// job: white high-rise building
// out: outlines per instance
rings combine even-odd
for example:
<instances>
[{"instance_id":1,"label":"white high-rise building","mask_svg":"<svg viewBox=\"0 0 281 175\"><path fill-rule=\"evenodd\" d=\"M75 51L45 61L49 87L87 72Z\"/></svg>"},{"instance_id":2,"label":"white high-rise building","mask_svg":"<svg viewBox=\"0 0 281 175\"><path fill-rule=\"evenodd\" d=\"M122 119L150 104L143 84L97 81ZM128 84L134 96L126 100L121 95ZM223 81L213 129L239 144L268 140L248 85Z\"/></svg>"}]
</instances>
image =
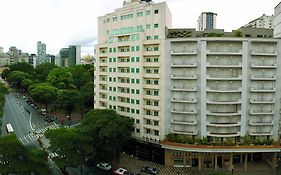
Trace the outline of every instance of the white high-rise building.
<instances>
[{"instance_id":1,"label":"white high-rise building","mask_svg":"<svg viewBox=\"0 0 281 175\"><path fill-rule=\"evenodd\" d=\"M165 27L171 27L171 14L165 2L161 3L155 3L151 1L141 1L134 0L130 1L125 1L122 8L117 9L113 12L98 18L98 43L95 47L95 56L96 60L95 67L95 108L108 108L116 110L121 115L133 118L135 122L135 129L134 136L140 138L144 138L148 140L154 140L158 141L164 139L165 134L170 130L166 126L169 122L165 115L171 110L167 108L166 101L170 99L167 95L166 80L169 76L165 66L167 66L165 54Z\"/></svg>"},{"instance_id":2,"label":"white high-rise building","mask_svg":"<svg viewBox=\"0 0 281 175\"><path fill-rule=\"evenodd\" d=\"M49 62L47 57L46 54L46 44L41 42L42 41L38 41L37 44L37 54L36 65L38 65L44 63Z\"/></svg>"},{"instance_id":3,"label":"white high-rise building","mask_svg":"<svg viewBox=\"0 0 281 175\"><path fill-rule=\"evenodd\" d=\"M281 36L281 1L274 9L274 18L273 25L274 33L274 37L276 37L280 38Z\"/></svg>"},{"instance_id":4,"label":"white high-rise building","mask_svg":"<svg viewBox=\"0 0 281 175\"><path fill-rule=\"evenodd\" d=\"M198 29L198 31L204 31L206 29L216 29L216 18L217 14L212 12L202 12L197 21Z\"/></svg>"},{"instance_id":5,"label":"white high-rise building","mask_svg":"<svg viewBox=\"0 0 281 175\"><path fill-rule=\"evenodd\" d=\"M256 19L243 26L243 27L256 28L260 28L273 29L273 22L274 16L272 16L274 15L270 16L263 14L263 15Z\"/></svg>"}]
</instances>

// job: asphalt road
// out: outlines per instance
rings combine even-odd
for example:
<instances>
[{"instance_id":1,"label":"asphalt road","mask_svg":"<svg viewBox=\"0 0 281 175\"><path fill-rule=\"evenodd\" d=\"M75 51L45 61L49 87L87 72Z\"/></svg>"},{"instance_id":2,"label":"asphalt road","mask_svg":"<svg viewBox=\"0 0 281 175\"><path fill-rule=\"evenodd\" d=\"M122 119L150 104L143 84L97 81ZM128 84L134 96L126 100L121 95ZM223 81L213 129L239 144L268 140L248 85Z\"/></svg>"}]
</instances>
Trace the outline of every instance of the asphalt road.
<instances>
[{"instance_id":1,"label":"asphalt road","mask_svg":"<svg viewBox=\"0 0 281 175\"><path fill-rule=\"evenodd\" d=\"M26 105L29 105L21 98L17 98L15 93L11 93L11 94L6 95L6 99L4 107L4 111L2 121L2 134L3 136L7 135L6 127L5 127L7 123L11 124L16 135L18 139L23 138L23 137L28 135L37 129L38 129L43 126L44 122L39 125L35 126L32 122L32 117L37 118L38 118L38 111L36 114L36 111L32 108ZM50 174L53 175L61 175L61 174L58 169L50 159L49 158L48 162L50 169ZM36 142L30 142L29 145L39 147L38 143Z\"/></svg>"}]
</instances>

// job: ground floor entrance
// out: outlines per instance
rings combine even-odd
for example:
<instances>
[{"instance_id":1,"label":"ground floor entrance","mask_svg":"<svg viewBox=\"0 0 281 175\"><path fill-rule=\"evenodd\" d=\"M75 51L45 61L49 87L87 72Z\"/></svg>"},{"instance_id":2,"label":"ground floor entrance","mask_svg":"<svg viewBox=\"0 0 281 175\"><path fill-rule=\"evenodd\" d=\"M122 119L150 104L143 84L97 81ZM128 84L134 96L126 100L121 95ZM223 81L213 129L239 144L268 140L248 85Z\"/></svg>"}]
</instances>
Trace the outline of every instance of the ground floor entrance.
<instances>
[{"instance_id":1,"label":"ground floor entrance","mask_svg":"<svg viewBox=\"0 0 281 175\"><path fill-rule=\"evenodd\" d=\"M245 171L253 169L255 170L259 165L258 169L259 168L267 168L271 170L275 170L278 165L277 154L279 152L219 152L206 152L184 151L165 149L165 166L184 167L192 167L192 169L201 171L205 170L224 171L233 171L237 170L241 171L241 170Z\"/></svg>"}]
</instances>

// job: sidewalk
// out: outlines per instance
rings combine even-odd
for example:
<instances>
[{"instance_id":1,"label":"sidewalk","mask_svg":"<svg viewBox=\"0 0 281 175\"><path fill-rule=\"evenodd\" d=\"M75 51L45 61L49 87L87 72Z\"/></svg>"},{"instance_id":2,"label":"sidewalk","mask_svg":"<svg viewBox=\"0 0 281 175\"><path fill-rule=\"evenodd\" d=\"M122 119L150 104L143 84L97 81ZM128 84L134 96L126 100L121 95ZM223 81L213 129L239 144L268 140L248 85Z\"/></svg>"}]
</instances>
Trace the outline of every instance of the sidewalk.
<instances>
[{"instance_id":1,"label":"sidewalk","mask_svg":"<svg viewBox=\"0 0 281 175\"><path fill-rule=\"evenodd\" d=\"M142 168L145 166L150 166L154 167L159 171L159 175L191 175L193 174L191 169L189 168L170 167L152 162L147 161L143 161L129 155L125 154L121 154L119 166L123 167L135 173L146 174L141 172L141 168Z\"/></svg>"}]
</instances>

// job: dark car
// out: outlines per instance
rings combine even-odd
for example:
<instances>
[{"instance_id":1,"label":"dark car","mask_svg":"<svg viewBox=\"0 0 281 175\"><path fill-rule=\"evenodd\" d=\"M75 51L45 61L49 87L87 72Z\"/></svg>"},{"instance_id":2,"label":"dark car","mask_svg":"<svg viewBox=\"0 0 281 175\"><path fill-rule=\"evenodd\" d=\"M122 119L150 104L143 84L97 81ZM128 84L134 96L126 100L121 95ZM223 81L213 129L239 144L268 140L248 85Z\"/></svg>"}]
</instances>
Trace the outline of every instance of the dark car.
<instances>
[{"instance_id":1,"label":"dark car","mask_svg":"<svg viewBox=\"0 0 281 175\"><path fill-rule=\"evenodd\" d=\"M142 168L141 171L144 172L145 172L149 174L153 174L154 175L158 173L157 169L153 167L145 166L147 167Z\"/></svg>"},{"instance_id":2,"label":"dark car","mask_svg":"<svg viewBox=\"0 0 281 175\"><path fill-rule=\"evenodd\" d=\"M132 172L127 171L122 175L136 175L136 174Z\"/></svg>"}]
</instances>

